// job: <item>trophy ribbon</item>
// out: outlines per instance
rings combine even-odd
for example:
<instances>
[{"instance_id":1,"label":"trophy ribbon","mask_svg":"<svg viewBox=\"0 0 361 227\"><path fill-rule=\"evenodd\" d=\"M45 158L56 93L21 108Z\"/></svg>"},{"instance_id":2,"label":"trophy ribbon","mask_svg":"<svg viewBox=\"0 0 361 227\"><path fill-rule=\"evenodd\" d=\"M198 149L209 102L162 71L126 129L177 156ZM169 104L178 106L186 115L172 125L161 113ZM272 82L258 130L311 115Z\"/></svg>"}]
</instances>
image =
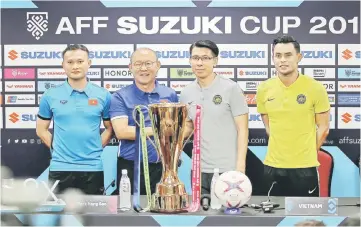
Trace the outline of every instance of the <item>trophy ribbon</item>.
<instances>
[{"instance_id":1,"label":"trophy ribbon","mask_svg":"<svg viewBox=\"0 0 361 227\"><path fill-rule=\"evenodd\" d=\"M192 182L191 180L192 186L192 202L186 211L191 212L196 212L198 211L200 207L201 197L201 175L200 166L201 160L200 162L201 155L200 144L200 140L201 120L200 122L201 116L201 107L200 105L196 105L196 113L194 125L194 142L193 146L192 163Z\"/></svg>"},{"instance_id":2,"label":"trophy ribbon","mask_svg":"<svg viewBox=\"0 0 361 227\"><path fill-rule=\"evenodd\" d=\"M144 115L141 109L141 106L135 106L136 114L135 123L136 131L136 136L135 141L136 149L135 147L136 152L135 153L136 157L134 159L134 178L133 185L134 183L133 200L133 207L136 212L146 212L150 210L151 198L151 194L149 174L148 161L148 155L146 139L145 124ZM147 202L147 206L144 208L141 207L140 202L140 173L141 167L140 169L141 155L143 158L143 163L144 177L146 192Z\"/></svg>"}]
</instances>

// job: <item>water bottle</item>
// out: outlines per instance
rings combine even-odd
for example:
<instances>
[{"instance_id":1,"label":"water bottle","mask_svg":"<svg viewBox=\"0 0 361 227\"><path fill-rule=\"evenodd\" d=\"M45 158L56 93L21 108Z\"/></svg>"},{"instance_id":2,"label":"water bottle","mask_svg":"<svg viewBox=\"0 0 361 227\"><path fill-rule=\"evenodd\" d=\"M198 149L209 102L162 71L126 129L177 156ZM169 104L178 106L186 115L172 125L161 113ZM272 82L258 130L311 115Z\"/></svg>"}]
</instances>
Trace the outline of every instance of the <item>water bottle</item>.
<instances>
[{"instance_id":1,"label":"water bottle","mask_svg":"<svg viewBox=\"0 0 361 227\"><path fill-rule=\"evenodd\" d=\"M119 210L123 211L127 211L131 209L131 187L130 180L127 174L127 170L126 169L122 169L122 174L119 186Z\"/></svg>"},{"instance_id":2,"label":"water bottle","mask_svg":"<svg viewBox=\"0 0 361 227\"><path fill-rule=\"evenodd\" d=\"M215 194L215 184L219 177L219 169L217 168L215 168L211 183L211 209L215 209L217 210L221 208L221 204Z\"/></svg>"}]
</instances>

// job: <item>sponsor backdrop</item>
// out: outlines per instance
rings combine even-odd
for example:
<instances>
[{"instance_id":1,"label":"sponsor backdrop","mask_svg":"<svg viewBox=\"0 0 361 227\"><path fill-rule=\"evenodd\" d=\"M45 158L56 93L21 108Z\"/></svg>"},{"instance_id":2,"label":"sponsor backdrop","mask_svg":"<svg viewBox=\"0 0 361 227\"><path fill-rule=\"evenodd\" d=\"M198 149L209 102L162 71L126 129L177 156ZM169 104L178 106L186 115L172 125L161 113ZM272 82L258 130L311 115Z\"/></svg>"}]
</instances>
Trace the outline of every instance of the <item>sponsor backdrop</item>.
<instances>
[{"instance_id":1,"label":"sponsor backdrop","mask_svg":"<svg viewBox=\"0 0 361 227\"><path fill-rule=\"evenodd\" d=\"M250 108L249 119L250 134L247 161L247 173L253 184L254 195L264 194L269 190L262 187L262 164L267 148L267 139L260 115L256 111L256 90L261 82L276 75L271 56L271 40L283 33L295 36L300 43L303 56L299 71L322 82L328 92L331 105L331 131L323 148L334 157L334 166L331 187L331 195L343 197L359 197L360 115L360 2L316 2L288 1L264 2L265 5L255 5L251 2L239 1L228 2L219 0L198 2L186 1L161 1L153 4L149 1L141 2L106 1L76 2L64 2L30 1L22 1L20 6L15 3L4 2L2 6L1 68L1 80L2 150L1 154L2 164L9 166L17 177L33 177L46 178L50 155L48 150L35 134L37 108L43 92L64 82L66 76L61 67L62 58L61 53L67 45L74 43L86 44L89 49L93 64L88 73L89 80L113 92L132 83L132 76L127 67L132 52L139 47L148 47L155 50L162 64L158 77L161 84L175 89L178 93L195 78L189 66L189 45L199 39L210 39L219 44L220 54L216 72L237 82L244 91ZM105 186L115 178L117 142L114 138L103 154L106 175ZM184 154L180 175L190 193L189 181L190 159ZM106 193L111 194L115 188L110 188Z\"/></svg>"}]
</instances>

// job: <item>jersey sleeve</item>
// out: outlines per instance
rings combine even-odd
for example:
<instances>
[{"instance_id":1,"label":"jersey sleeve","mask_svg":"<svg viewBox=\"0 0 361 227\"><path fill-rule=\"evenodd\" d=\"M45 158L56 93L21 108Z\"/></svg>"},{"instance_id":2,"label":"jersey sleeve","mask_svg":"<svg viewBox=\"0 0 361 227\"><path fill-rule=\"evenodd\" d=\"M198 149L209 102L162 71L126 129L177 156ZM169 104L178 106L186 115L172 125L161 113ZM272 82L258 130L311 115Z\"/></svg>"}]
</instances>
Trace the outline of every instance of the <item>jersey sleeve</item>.
<instances>
[{"instance_id":1,"label":"jersey sleeve","mask_svg":"<svg viewBox=\"0 0 361 227\"><path fill-rule=\"evenodd\" d=\"M51 120L53 116L53 114L51 110L51 105L50 100L51 102L51 97L50 97L48 92L45 92L41 98L40 101L39 105L38 116L40 119L47 120Z\"/></svg>"},{"instance_id":2,"label":"jersey sleeve","mask_svg":"<svg viewBox=\"0 0 361 227\"><path fill-rule=\"evenodd\" d=\"M240 115L247 114L249 111L248 104L247 104L245 96L242 90L238 84L235 84L232 88L230 98L230 105L233 117L239 116Z\"/></svg>"},{"instance_id":3,"label":"jersey sleeve","mask_svg":"<svg viewBox=\"0 0 361 227\"><path fill-rule=\"evenodd\" d=\"M317 85L316 89L314 90L315 92L314 97L314 105L315 113L319 113L326 112L331 108L329 101L327 92L325 88L322 84L318 82Z\"/></svg>"}]
</instances>

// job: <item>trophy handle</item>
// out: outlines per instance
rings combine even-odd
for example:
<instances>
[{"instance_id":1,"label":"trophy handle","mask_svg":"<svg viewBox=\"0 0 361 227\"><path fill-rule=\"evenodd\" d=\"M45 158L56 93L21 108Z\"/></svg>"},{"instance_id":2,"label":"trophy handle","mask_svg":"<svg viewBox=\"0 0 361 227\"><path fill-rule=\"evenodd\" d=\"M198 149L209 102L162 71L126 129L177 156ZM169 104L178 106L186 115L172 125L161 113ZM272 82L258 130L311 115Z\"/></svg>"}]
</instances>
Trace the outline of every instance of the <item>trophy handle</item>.
<instances>
[{"instance_id":1,"label":"trophy handle","mask_svg":"<svg viewBox=\"0 0 361 227\"><path fill-rule=\"evenodd\" d=\"M193 126L193 131L192 132L185 141L182 149L183 151L186 144L187 144L190 139L194 134L194 128ZM189 112L190 107L193 106L197 106L197 104L188 104L188 108L187 106L188 112ZM203 107L201 110L201 117L203 112Z\"/></svg>"},{"instance_id":2,"label":"trophy handle","mask_svg":"<svg viewBox=\"0 0 361 227\"><path fill-rule=\"evenodd\" d=\"M160 155L157 147L147 134L146 137L153 146L157 152L158 157L158 161ZM135 114L137 110L137 108L134 108L133 111L132 115L134 120L136 124L140 127L140 123L136 120ZM152 118L151 113L150 115L149 108L147 106L143 105L138 105L135 107L145 108L148 112L150 118ZM154 133L154 128L152 123L152 128Z\"/></svg>"}]
</instances>

